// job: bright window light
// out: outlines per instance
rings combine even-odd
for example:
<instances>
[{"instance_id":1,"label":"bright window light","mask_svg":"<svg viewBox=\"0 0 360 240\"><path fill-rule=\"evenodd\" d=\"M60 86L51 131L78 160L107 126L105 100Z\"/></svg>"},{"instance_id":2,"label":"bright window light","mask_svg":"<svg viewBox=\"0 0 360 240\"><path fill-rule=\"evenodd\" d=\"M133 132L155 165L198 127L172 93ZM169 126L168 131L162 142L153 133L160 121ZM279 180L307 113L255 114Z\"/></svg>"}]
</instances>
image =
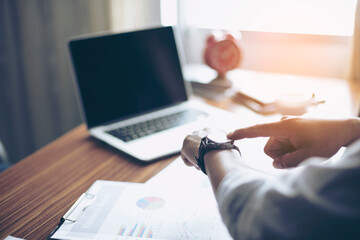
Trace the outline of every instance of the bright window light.
<instances>
[{"instance_id":1,"label":"bright window light","mask_svg":"<svg viewBox=\"0 0 360 240\"><path fill-rule=\"evenodd\" d=\"M181 8L179 12L182 23L192 27L206 28L233 29L251 31L293 33L346 36L351 36L353 33L355 11L357 0L220 0L177 0L181 1ZM176 0L162 0L162 22L166 25L174 24L176 21L173 10L178 8Z\"/></svg>"},{"instance_id":2,"label":"bright window light","mask_svg":"<svg viewBox=\"0 0 360 240\"><path fill-rule=\"evenodd\" d=\"M177 0L161 0L161 24L165 26L176 25L178 20L178 9Z\"/></svg>"}]
</instances>

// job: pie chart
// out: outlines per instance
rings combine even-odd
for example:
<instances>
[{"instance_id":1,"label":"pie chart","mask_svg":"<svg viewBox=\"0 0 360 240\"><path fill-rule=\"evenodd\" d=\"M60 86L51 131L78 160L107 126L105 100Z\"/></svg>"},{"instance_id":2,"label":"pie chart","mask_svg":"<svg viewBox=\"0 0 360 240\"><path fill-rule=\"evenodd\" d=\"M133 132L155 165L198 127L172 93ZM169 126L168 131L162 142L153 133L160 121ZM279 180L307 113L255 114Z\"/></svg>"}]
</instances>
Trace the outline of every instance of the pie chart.
<instances>
[{"instance_id":1,"label":"pie chart","mask_svg":"<svg viewBox=\"0 0 360 240\"><path fill-rule=\"evenodd\" d=\"M152 196L148 196L140 199L136 202L137 206L143 209L148 210L158 209L164 206L165 205L165 201L161 198Z\"/></svg>"}]
</instances>

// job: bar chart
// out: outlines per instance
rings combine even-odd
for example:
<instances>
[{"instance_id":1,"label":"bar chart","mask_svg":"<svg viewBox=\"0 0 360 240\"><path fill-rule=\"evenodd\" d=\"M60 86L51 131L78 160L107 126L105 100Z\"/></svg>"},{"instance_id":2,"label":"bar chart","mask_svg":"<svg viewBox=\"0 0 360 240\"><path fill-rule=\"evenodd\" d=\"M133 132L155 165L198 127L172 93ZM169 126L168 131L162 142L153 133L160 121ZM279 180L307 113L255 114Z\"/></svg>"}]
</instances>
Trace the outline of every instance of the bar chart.
<instances>
[{"instance_id":1,"label":"bar chart","mask_svg":"<svg viewBox=\"0 0 360 240\"><path fill-rule=\"evenodd\" d=\"M119 231L119 236L135 237L140 238L152 238L153 236L153 231L151 227L147 227L146 225L142 224L136 224L127 229L127 227L123 225L122 225Z\"/></svg>"}]
</instances>

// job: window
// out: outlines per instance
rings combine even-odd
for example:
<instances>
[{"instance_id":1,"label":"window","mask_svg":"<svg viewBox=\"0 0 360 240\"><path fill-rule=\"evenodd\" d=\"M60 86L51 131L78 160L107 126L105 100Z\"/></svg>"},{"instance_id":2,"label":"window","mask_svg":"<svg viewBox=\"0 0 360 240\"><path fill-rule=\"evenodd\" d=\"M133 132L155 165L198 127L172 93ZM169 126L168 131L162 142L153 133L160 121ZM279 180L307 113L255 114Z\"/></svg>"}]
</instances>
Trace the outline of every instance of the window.
<instances>
[{"instance_id":1,"label":"window","mask_svg":"<svg viewBox=\"0 0 360 240\"><path fill-rule=\"evenodd\" d=\"M220 0L162 0L161 5L162 23L165 25L172 25L180 22L187 26L203 28L235 29L239 30L265 32L295 33L323 35L346 36L351 36L353 32L355 12L356 4L357 0Z\"/></svg>"}]
</instances>

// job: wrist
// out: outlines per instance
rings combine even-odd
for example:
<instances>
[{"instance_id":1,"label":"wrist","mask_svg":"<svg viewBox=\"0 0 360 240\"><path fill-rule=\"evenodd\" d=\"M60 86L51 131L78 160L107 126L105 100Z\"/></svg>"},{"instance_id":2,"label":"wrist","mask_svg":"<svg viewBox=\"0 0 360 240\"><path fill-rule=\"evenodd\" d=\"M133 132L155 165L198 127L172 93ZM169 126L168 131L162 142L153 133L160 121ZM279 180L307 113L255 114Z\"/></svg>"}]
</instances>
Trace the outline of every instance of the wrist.
<instances>
[{"instance_id":1,"label":"wrist","mask_svg":"<svg viewBox=\"0 0 360 240\"><path fill-rule=\"evenodd\" d=\"M235 146L233 140L224 139L226 140L224 141L221 140L217 142L213 140L207 136L206 136L201 139L198 151L198 156L196 157L195 155L196 163L197 161L197 166L202 170L204 174L207 174L204 159L206 154L213 151L224 150L228 150L232 149L235 150L241 155L240 151L236 145ZM216 139L216 136L212 136L215 137Z\"/></svg>"},{"instance_id":2,"label":"wrist","mask_svg":"<svg viewBox=\"0 0 360 240\"><path fill-rule=\"evenodd\" d=\"M207 153L204 158L205 168L208 176L211 182L214 192L216 192L219 184L226 175L230 172L243 167L246 165L243 161L241 156L237 150L233 149L228 149L226 150L218 150L212 151Z\"/></svg>"},{"instance_id":3,"label":"wrist","mask_svg":"<svg viewBox=\"0 0 360 240\"><path fill-rule=\"evenodd\" d=\"M219 169L219 165L220 166L233 169L240 166L245 165L242 159L240 152L235 149L227 149L223 150L215 150L207 153L204 157L204 161L205 169L207 173L211 173L213 169Z\"/></svg>"}]
</instances>

